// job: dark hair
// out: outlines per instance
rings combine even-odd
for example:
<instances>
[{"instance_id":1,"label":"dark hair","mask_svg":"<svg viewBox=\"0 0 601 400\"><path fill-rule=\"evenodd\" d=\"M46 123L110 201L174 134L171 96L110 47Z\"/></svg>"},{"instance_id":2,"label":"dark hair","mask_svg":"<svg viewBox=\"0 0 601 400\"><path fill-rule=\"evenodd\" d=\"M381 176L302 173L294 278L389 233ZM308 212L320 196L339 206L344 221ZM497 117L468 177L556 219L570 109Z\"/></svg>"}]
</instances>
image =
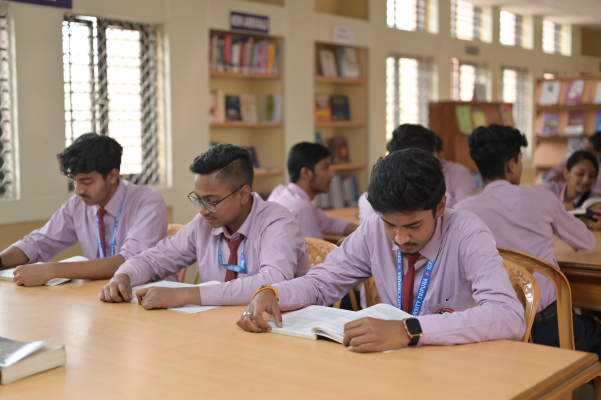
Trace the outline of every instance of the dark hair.
<instances>
[{"instance_id":1,"label":"dark hair","mask_svg":"<svg viewBox=\"0 0 601 400\"><path fill-rule=\"evenodd\" d=\"M434 132L420 125L412 124L402 124L392 132L392 138L387 145L387 150L390 152L396 151L408 148L419 148L430 153L434 152L436 145L436 136Z\"/></svg>"},{"instance_id":2,"label":"dark hair","mask_svg":"<svg viewBox=\"0 0 601 400\"><path fill-rule=\"evenodd\" d=\"M443 142L440 136L436 135L436 145L435 149L437 153L440 153L443 149Z\"/></svg>"},{"instance_id":3,"label":"dark hair","mask_svg":"<svg viewBox=\"0 0 601 400\"><path fill-rule=\"evenodd\" d=\"M492 124L487 127L482 126L475 129L469 137L468 142L471 156L478 168L481 175L484 180L489 180L505 178L505 166L508 161L513 159L517 162L522 147L526 147L528 144L526 137L518 130L511 127L496 124Z\"/></svg>"},{"instance_id":4,"label":"dark hair","mask_svg":"<svg viewBox=\"0 0 601 400\"><path fill-rule=\"evenodd\" d=\"M587 160L592 163L595 169L597 176L599 172L599 163L593 154L587 151L581 150L582 151L577 151L572 154L568 159L566 167L568 171L571 171L573 167L583 160Z\"/></svg>"},{"instance_id":5,"label":"dark hair","mask_svg":"<svg viewBox=\"0 0 601 400\"><path fill-rule=\"evenodd\" d=\"M601 131L597 131L599 132L595 132L589 139L593 146L593 149L598 152L601 152Z\"/></svg>"},{"instance_id":6,"label":"dark hair","mask_svg":"<svg viewBox=\"0 0 601 400\"><path fill-rule=\"evenodd\" d=\"M219 172L216 177L220 182L232 182L232 189L244 185L252 186L254 174L253 166L250 154L246 149L230 144L221 143L213 146L196 158L189 169L196 174L207 175Z\"/></svg>"},{"instance_id":7,"label":"dark hair","mask_svg":"<svg viewBox=\"0 0 601 400\"><path fill-rule=\"evenodd\" d=\"M374 210L380 214L395 213L409 214L416 211L431 210L436 214L436 209L446 192L445 180L441 164L431 153L418 149L406 149L390 153L384 158L380 158L373 168L368 189L367 198Z\"/></svg>"},{"instance_id":8,"label":"dark hair","mask_svg":"<svg viewBox=\"0 0 601 400\"><path fill-rule=\"evenodd\" d=\"M87 174L95 171L101 174L105 178L114 169L120 170L121 159L123 151L122 146L114 139L105 135L99 135L95 133L87 133L78 137L73 143L57 156L61 173L70 177L82 173Z\"/></svg>"},{"instance_id":9,"label":"dark hair","mask_svg":"<svg viewBox=\"0 0 601 400\"><path fill-rule=\"evenodd\" d=\"M321 144L306 142L302 142L293 146L290 150L287 164L290 181L294 183L299 182L301 170L304 166L308 168L313 172L314 172L315 165L324 159L331 157L331 151Z\"/></svg>"}]
</instances>

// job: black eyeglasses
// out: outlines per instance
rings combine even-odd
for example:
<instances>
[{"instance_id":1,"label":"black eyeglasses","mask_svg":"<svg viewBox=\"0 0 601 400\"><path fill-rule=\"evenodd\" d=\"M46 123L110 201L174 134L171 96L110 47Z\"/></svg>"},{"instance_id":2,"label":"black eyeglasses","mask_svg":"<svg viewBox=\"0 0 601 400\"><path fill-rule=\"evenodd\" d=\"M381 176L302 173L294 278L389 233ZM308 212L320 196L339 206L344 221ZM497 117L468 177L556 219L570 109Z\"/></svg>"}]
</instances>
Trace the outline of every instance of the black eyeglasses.
<instances>
[{"instance_id":1,"label":"black eyeglasses","mask_svg":"<svg viewBox=\"0 0 601 400\"><path fill-rule=\"evenodd\" d=\"M200 208L202 204L210 212L216 212L216 206L241 189L245 185L242 185L231 193L222 199L216 202L211 202L202 200L198 198L195 192L193 191L189 194L187 196L190 201L195 207Z\"/></svg>"}]
</instances>

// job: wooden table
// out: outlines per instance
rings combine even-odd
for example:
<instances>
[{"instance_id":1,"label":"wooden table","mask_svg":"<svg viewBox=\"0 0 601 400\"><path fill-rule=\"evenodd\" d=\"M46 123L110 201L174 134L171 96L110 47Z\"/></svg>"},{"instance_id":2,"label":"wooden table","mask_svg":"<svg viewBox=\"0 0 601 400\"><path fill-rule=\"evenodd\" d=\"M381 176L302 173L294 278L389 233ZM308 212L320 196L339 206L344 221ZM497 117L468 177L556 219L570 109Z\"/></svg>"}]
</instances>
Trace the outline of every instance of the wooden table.
<instances>
[{"instance_id":1,"label":"wooden table","mask_svg":"<svg viewBox=\"0 0 601 400\"><path fill-rule=\"evenodd\" d=\"M72 282L55 287L23 288L8 282L0 282L0 336L26 341L54 338L53 345L66 344L67 365L0 388L0 399L103 399L111 398L168 399L188 399L198 397L216 399L283 397L288 399L377 398L407 398L486 399L537 398L559 386L574 383L573 376L584 373L596 360L596 355L512 341L501 341L459 346L426 347L400 350L391 353L353 354L339 344L323 340L313 341L272 334L251 334L241 330L234 324L244 307L224 307L196 314L188 314L166 310L147 311L135 304L108 304L98 301L97 295L106 281Z\"/></svg>"},{"instance_id":2,"label":"wooden table","mask_svg":"<svg viewBox=\"0 0 601 400\"><path fill-rule=\"evenodd\" d=\"M597 240L596 248L592 253L574 252L571 247L556 237L554 237L555 247L555 257L559 265L561 270L569 281L572 293L572 299L574 307L597 311L601 311L601 231L592 231Z\"/></svg>"}]
</instances>

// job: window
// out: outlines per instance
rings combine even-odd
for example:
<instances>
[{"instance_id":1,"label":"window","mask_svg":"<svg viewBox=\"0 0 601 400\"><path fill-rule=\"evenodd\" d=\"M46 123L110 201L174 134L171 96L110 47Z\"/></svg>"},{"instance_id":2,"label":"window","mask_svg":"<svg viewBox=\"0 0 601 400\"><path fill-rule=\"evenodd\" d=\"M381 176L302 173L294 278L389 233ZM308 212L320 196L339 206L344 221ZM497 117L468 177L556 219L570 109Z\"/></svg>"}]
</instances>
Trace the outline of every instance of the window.
<instances>
[{"instance_id":1,"label":"window","mask_svg":"<svg viewBox=\"0 0 601 400\"><path fill-rule=\"evenodd\" d=\"M0 5L0 198L11 198L16 196L15 179L14 169L15 165L14 159L11 117L11 94L9 48L10 44L7 14L7 9L5 5Z\"/></svg>"},{"instance_id":2,"label":"window","mask_svg":"<svg viewBox=\"0 0 601 400\"><path fill-rule=\"evenodd\" d=\"M451 0L451 37L466 40L478 40L487 42L491 42L492 36L489 27L491 26L490 22L491 12L490 8L486 8L474 5L468 2L460 0Z\"/></svg>"},{"instance_id":3,"label":"window","mask_svg":"<svg viewBox=\"0 0 601 400\"><path fill-rule=\"evenodd\" d=\"M486 93L486 74L485 68L477 64L460 62L456 58L452 58L452 99L455 101L472 101L478 89ZM480 101L486 101L485 97L484 99ZM485 93L481 93L485 96Z\"/></svg>"},{"instance_id":4,"label":"window","mask_svg":"<svg viewBox=\"0 0 601 400\"><path fill-rule=\"evenodd\" d=\"M525 119L526 115L525 114L527 106L525 97L526 93L526 73L524 70L515 68L502 68L501 72L500 93L500 102L513 103L513 115L515 126L517 129L524 133L527 129L527 125Z\"/></svg>"},{"instance_id":5,"label":"window","mask_svg":"<svg viewBox=\"0 0 601 400\"><path fill-rule=\"evenodd\" d=\"M407 123L420 124L428 127L428 109L430 86L430 66L427 60L397 56L388 56L386 63L386 123L387 141L391 138L392 131L402 124Z\"/></svg>"},{"instance_id":6,"label":"window","mask_svg":"<svg viewBox=\"0 0 601 400\"><path fill-rule=\"evenodd\" d=\"M515 46L522 46L523 26L523 20L522 16L503 10L500 13L500 43L504 45Z\"/></svg>"},{"instance_id":7,"label":"window","mask_svg":"<svg viewBox=\"0 0 601 400\"><path fill-rule=\"evenodd\" d=\"M427 0L387 0L387 21L388 27L393 28L410 31L422 31L426 30L426 12Z\"/></svg>"},{"instance_id":8,"label":"window","mask_svg":"<svg viewBox=\"0 0 601 400\"><path fill-rule=\"evenodd\" d=\"M156 184L164 181L163 152L164 145L161 126L159 122L161 113L159 86L159 52L156 26L82 16L66 17L63 23L63 49L65 93L66 146L85 132L94 132L115 138L124 148L120 173L127 179L137 184Z\"/></svg>"},{"instance_id":9,"label":"window","mask_svg":"<svg viewBox=\"0 0 601 400\"><path fill-rule=\"evenodd\" d=\"M544 53L570 55L571 53L571 39L570 34L571 30L569 26L567 25L558 24L549 20L543 20L543 49Z\"/></svg>"}]
</instances>

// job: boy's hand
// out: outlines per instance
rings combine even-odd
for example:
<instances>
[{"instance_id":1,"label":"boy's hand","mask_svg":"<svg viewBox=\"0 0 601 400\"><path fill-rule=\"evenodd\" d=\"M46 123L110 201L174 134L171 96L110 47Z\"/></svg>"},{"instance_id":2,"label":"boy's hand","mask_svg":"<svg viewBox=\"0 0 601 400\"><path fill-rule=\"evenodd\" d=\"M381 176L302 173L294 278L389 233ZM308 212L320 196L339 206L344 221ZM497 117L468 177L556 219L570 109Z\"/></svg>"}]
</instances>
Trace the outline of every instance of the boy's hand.
<instances>
[{"instance_id":1,"label":"boy's hand","mask_svg":"<svg viewBox=\"0 0 601 400\"><path fill-rule=\"evenodd\" d=\"M171 308L180 307L189 304L201 304L200 297L200 292L198 287L182 288L152 287L137 290L136 294L139 304L148 310L152 309Z\"/></svg>"}]
</instances>

